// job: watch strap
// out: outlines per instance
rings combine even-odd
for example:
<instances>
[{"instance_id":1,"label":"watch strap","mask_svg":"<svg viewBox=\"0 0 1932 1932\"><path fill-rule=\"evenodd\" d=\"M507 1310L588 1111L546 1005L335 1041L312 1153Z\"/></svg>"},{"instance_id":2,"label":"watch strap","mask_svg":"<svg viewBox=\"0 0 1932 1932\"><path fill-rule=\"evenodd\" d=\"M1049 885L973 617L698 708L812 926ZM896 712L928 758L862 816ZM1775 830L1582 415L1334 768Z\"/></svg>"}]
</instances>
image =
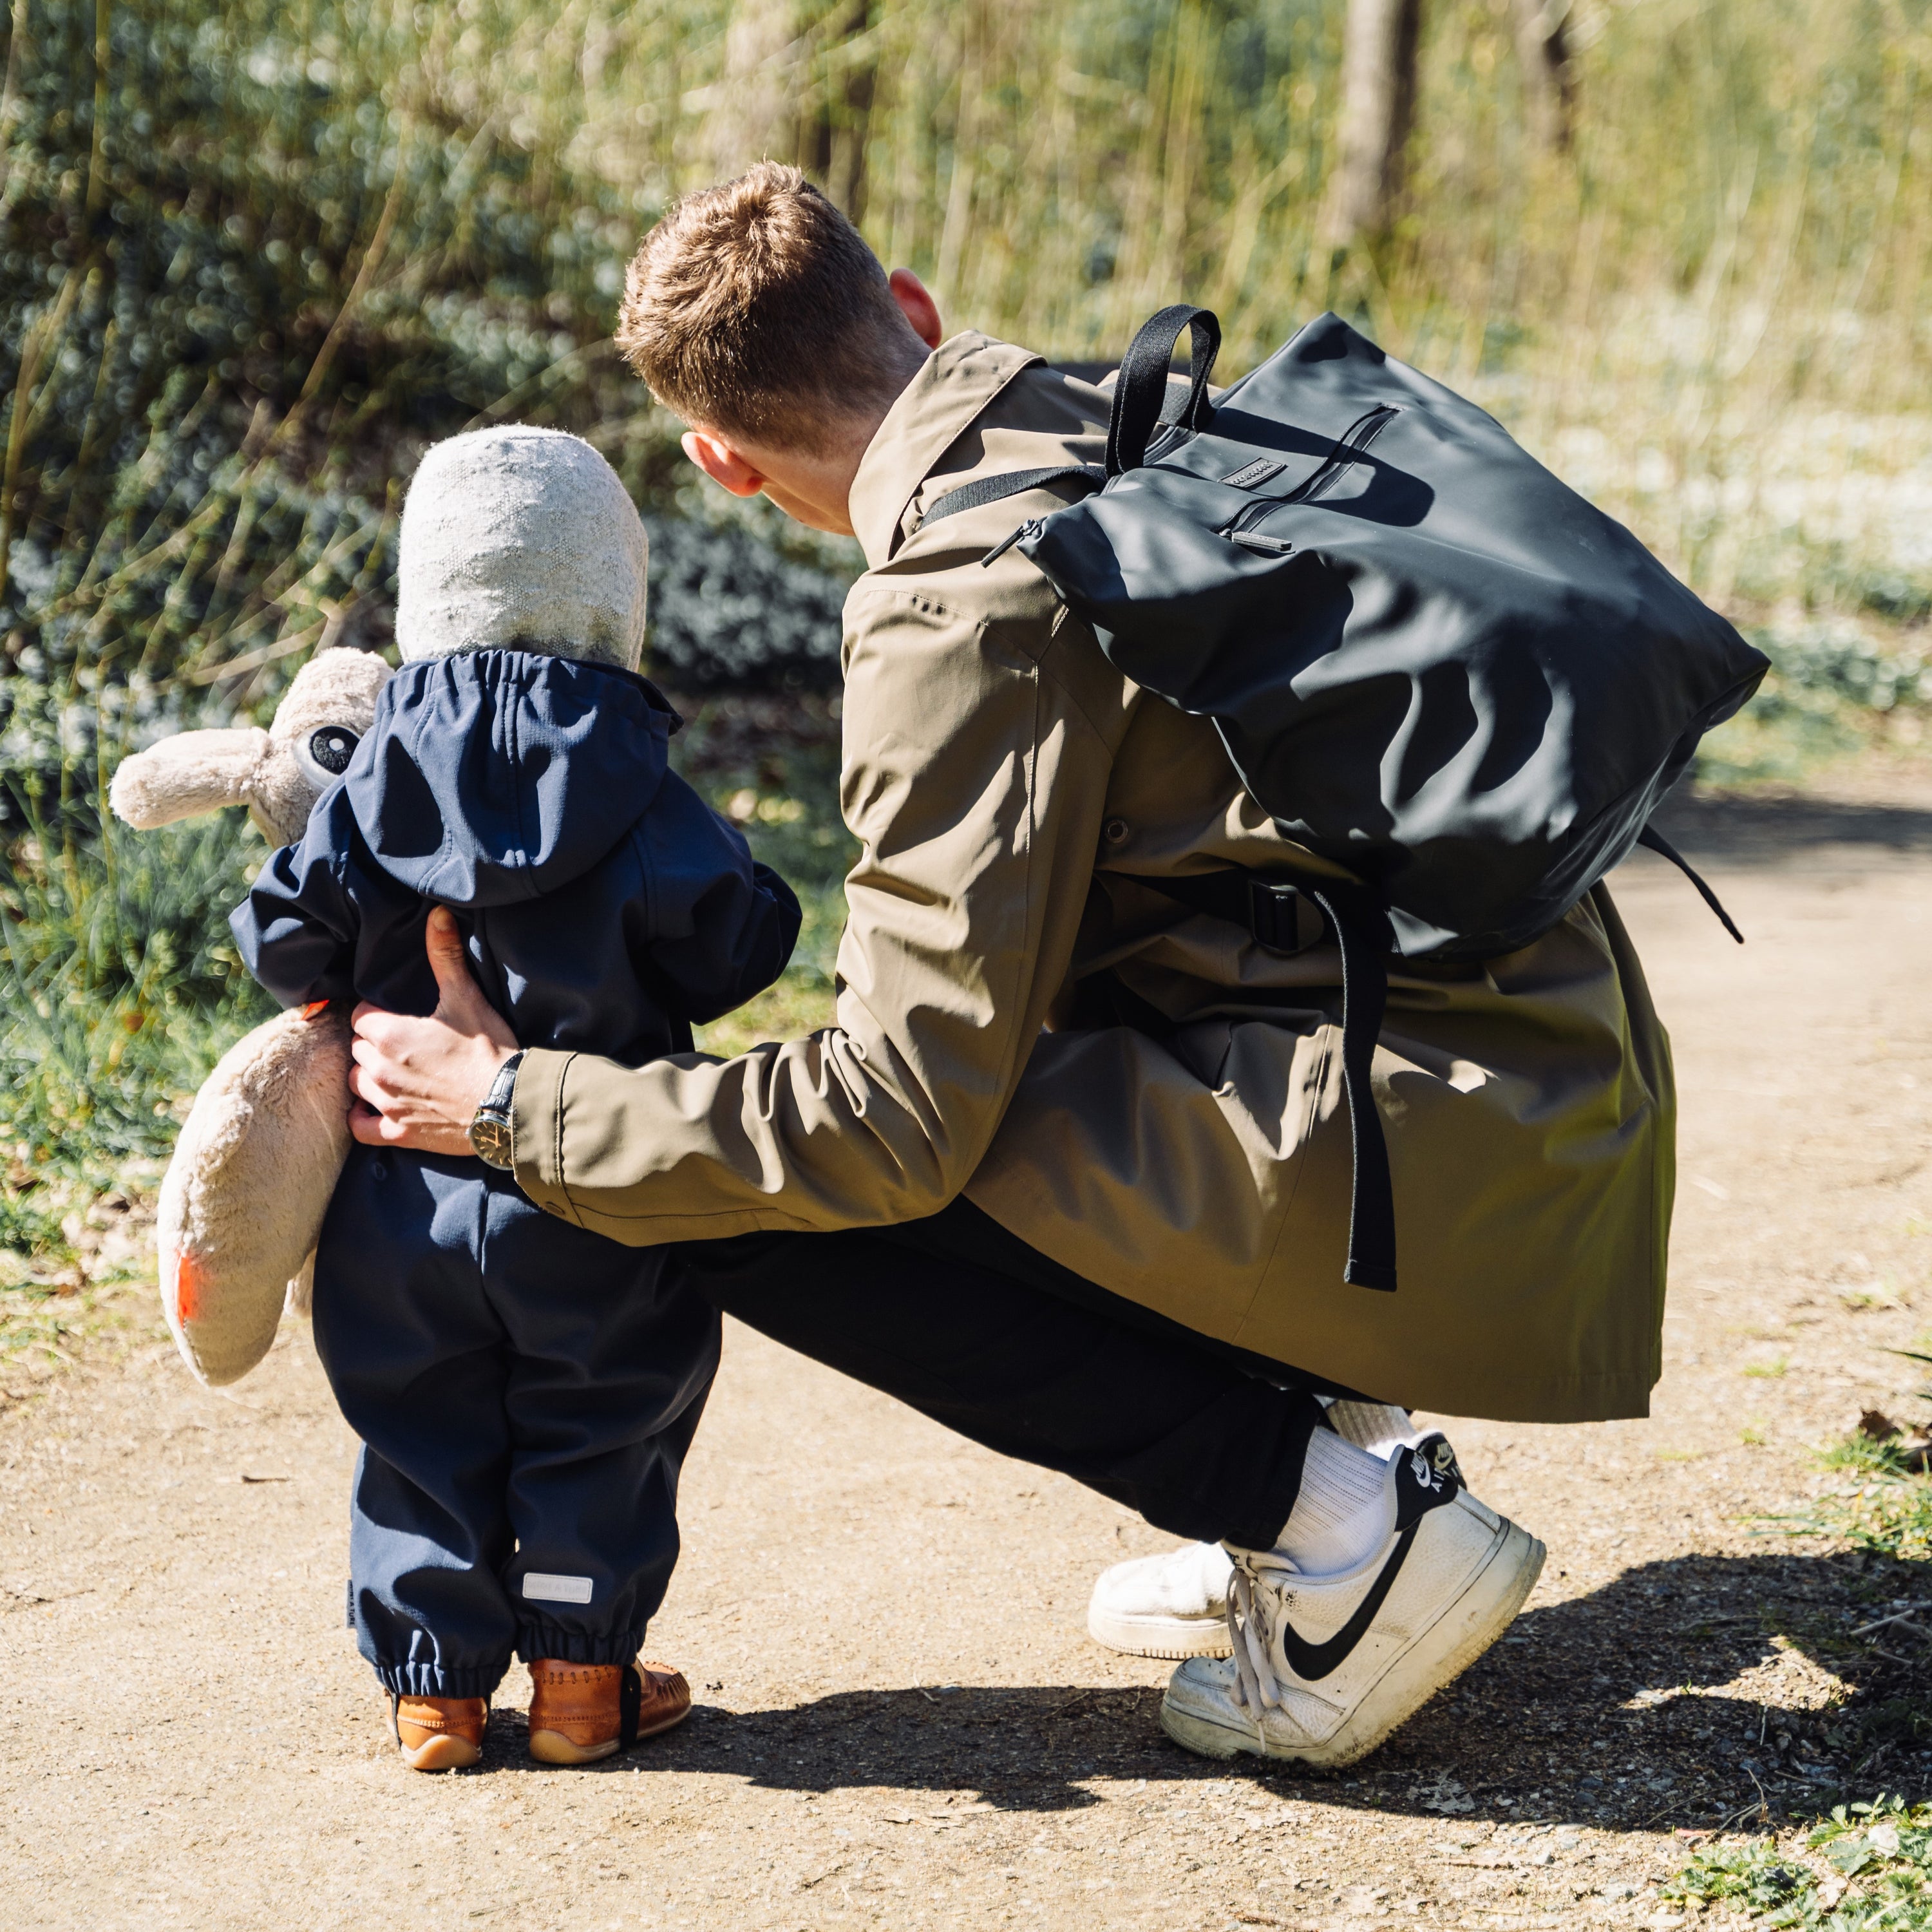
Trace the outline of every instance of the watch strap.
<instances>
[{"instance_id":1,"label":"watch strap","mask_svg":"<svg viewBox=\"0 0 1932 1932\"><path fill-rule=\"evenodd\" d=\"M511 1115L518 1072L525 1051L519 1048L502 1062L478 1111L508 1120Z\"/></svg>"}]
</instances>

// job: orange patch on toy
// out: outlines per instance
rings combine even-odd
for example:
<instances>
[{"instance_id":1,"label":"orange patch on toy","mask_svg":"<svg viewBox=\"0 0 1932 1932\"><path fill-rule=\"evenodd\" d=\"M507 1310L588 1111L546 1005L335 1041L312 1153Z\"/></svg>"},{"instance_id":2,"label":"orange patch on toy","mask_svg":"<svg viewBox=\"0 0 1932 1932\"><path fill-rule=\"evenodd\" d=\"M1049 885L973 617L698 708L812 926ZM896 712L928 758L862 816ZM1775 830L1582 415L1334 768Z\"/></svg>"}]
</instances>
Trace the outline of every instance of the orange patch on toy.
<instances>
[{"instance_id":1,"label":"orange patch on toy","mask_svg":"<svg viewBox=\"0 0 1932 1932\"><path fill-rule=\"evenodd\" d=\"M173 1299L176 1319L184 1326L197 1318L203 1277L199 1265L193 1256L184 1253L171 1258L174 1289Z\"/></svg>"}]
</instances>

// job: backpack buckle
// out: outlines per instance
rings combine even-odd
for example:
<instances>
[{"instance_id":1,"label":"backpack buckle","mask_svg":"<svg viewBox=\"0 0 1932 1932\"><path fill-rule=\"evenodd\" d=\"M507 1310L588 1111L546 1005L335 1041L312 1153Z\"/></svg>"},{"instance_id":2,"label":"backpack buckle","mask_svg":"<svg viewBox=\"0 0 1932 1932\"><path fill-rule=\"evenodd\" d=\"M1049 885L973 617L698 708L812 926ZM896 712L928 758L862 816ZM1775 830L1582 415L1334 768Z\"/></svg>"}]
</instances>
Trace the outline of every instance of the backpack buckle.
<instances>
[{"instance_id":1,"label":"backpack buckle","mask_svg":"<svg viewBox=\"0 0 1932 1932\"><path fill-rule=\"evenodd\" d=\"M1248 926L1256 943L1268 952L1291 958L1322 942L1327 924L1321 910L1296 886L1288 881L1250 874L1247 879Z\"/></svg>"}]
</instances>

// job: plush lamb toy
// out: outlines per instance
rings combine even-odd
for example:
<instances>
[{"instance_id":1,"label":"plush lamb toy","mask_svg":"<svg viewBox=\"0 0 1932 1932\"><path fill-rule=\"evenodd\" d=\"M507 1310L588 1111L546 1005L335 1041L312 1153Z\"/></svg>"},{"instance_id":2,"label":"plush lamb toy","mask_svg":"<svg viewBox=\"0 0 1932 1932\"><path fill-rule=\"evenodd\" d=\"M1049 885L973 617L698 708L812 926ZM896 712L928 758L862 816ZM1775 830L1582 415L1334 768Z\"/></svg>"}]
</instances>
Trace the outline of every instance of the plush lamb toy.
<instances>
[{"instance_id":1,"label":"plush lamb toy","mask_svg":"<svg viewBox=\"0 0 1932 1932\"><path fill-rule=\"evenodd\" d=\"M220 1387L244 1376L269 1350L284 1306L306 1316L315 1246L350 1142L346 1121L350 1035L346 1012L326 1006L280 1014L250 1032L224 1055L197 1094L161 1186L158 1223L160 1292L167 1320L184 1360L205 1385ZM112 809L130 826L146 830L230 806L243 805L274 846L300 838L314 803L345 770L359 740L370 728L389 667L376 656L340 647L320 652L294 678L269 727L182 733L123 761L110 788Z\"/></svg>"}]
</instances>

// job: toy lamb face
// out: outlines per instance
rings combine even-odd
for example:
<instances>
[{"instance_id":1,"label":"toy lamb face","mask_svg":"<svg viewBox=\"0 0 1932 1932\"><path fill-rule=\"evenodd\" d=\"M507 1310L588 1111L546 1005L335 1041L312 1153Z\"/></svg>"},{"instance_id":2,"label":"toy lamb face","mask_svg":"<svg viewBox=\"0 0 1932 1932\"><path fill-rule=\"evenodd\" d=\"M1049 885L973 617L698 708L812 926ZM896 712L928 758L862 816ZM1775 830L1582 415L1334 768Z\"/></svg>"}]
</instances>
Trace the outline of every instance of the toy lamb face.
<instances>
[{"instance_id":1,"label":"toy lamb face","mask_svg":"<svg viewBox=\"0 0 1932 1932\"><path fill-rule=\"evenodd\" d=\"M160 1291L165 1312L182 1355L199 1379L212 1387L238 1380L267 1354L285 1305L305 1316L316 1240L346 1153L350 1031L346 1013L326 1007L280 1014L246 1035L224 1055L198 1093L162 1184L158 1219ZM109 794L114 812L136 829L148 829L228 806L242 805L274 845L298 838L315 802L346 768L357 744L371 727L388 666L370 654L340 648L321 652L296 676L269 727L182 733L122 761Z\"/></svg>"},{"instance_id":2,"label":"toy lamb face","mask_svg":"<svg viewBox=\"0 0 1932 1932\"><path fill-rule=\"evenodd\" d=\"M352 649L321 651L296 675L266 731L256 727L182 732L122 761L112 780L110 802L116 814L136 829L148 830L231 806L243 805L273 846L290 844L300 837L315 800L345 771L358 740L373 726L377 698L391 672L382 658Z\"/></svg>"}]
</instances>

